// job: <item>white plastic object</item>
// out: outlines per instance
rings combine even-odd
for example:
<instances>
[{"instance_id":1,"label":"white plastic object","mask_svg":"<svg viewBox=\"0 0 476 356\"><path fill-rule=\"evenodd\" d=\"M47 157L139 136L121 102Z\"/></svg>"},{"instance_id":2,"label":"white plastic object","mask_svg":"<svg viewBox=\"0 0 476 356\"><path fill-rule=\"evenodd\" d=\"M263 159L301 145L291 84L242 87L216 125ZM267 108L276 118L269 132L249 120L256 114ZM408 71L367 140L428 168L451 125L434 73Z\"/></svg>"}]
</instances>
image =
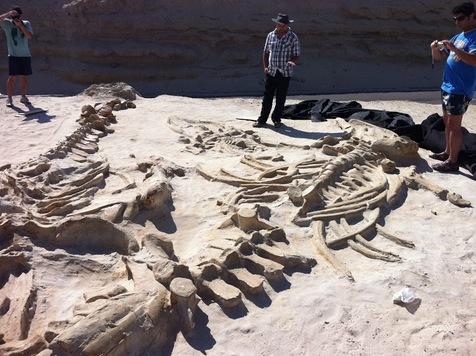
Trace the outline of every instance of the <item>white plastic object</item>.
<instances>
[{"instance_id":1,"label":"white plastic object","mask_svg":"<svg viewBox=\"0 0 476 356\"><path fill-rule=\"evenodd\" d=\"M411 303L416 299L416 295L414 291L410 288L406 287L394 294L393 299L394 302L401 302L407 304Z\"/></svg>"}]
</instances>

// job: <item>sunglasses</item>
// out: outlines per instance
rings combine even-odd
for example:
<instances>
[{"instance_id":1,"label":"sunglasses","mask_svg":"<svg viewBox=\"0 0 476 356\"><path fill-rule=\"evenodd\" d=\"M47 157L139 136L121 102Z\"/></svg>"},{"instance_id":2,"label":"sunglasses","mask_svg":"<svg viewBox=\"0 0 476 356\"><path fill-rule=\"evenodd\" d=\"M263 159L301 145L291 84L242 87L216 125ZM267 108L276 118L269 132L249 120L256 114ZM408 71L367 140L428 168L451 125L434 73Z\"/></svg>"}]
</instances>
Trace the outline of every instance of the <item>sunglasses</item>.
<instances>
[{"instance_id":1,"label":"sunglasses","mask_svg":"<svg viewBox=\"0 0 476 356\"><path fill-rule=\"evenodd\" d=\"M467 17L469 16L465 15L461 15L459 16L453 17L453 20L457 22L459 22L463 20Z\"/></svg>"}]
</instances>

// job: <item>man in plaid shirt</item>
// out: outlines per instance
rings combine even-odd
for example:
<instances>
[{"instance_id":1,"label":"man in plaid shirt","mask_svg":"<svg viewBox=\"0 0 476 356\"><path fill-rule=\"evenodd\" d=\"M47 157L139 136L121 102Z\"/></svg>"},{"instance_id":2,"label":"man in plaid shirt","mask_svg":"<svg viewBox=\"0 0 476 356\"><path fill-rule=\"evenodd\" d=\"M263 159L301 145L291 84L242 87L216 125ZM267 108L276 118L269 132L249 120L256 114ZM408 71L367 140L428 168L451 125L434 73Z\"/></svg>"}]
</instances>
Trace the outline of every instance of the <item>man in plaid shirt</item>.
<instances>
[{"instance_id":1,"label":"man in plaid shirt","mask_svg":"<svg viewBox=\"0 0 476 356\"><path fill-rule=\"evenodd\" d=\"M298 37L289 27L289 23L294 22L285 14L278 14L277 18L271 20L277 23L275 30L269 33L266 39L263 54L263 64L266 80L261 113L257 121L252 125L255 127L265 127L269 115L271 111L274 96L276 95L276 102L274 110L272 114L272 120L276 128L282 127L281 116L285 103L290 79L293 73L293 69L300 55L300 49Z\"/></svg>"}]
</instances>

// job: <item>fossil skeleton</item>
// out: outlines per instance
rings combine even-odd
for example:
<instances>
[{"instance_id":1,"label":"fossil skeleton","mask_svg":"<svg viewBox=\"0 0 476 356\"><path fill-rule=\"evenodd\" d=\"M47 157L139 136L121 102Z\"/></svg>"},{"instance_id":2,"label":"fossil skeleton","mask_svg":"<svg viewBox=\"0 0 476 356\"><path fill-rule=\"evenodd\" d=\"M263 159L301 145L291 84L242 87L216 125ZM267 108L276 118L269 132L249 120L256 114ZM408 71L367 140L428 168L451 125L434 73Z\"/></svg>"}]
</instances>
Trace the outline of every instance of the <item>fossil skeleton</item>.
<instances>
[{"instance_id":1,"label":"fossil skeleton","mask_svg":"<svg viewBox=\"0 0 476 356\"><path fill-rule=\"evenodd\" d=\"M251 176L240 176L221 168L217 174L211 173L199 165L196 169L204 178L240 187L228 200L218 202L225 207L224 212L233 212L239 210L242 204L255 203L266 204L286 197L298 208L293 222L299 226L313 225L314 236L313 240L317 254L330 263L338 272L353 280L351 272L334 256L332 249L348 246L355 251L367 257L392 262L399 262L403 259L396 254L379 249L369 240L369 235L382 237L409 248L415 247L412 242L395 236L383 228L379 223L383 218L382 213L383 208L391 208L399 198L403 189L409 187L415 189L423 188L432 191L441 199L449 201L458 206L470 206L469 202L424 178L409 168L400 176L395 164L418 160L418 146L412 141L400 137L389 131L358 121L344 122L338 121L343 129L350 133L349 139L337 141L332 145L324 145L322 151L336 158L321 161L312 156L295 163L270 164L269 157L254 157L246 154L240 162L261 172Z\"/></svg>"},{"instance_id":2,"label":"fossil skeleton","mask_svg":"<svg viewBox=\"0 0 476 356\"><path fill-rule=\"evenodd\" d=\"M245 175L222 169L216 174L199 165L195 171L206 179L237 187L230 195L217 197L221 212L226 215L221 224L201 233L200 239L203 243L197 253L186 258L178 257L172 240L146 222L166 218L173 208L173 180L194 173L160 157L138 162L132 167L112 167L99 150L100 138L114 132L111 125L117 121L113 111L136 107L133 103L116 100L100 105L83 107L77 130L54 148L37 158L12 167L6 166L0 169L0 315L4 327L0 328L0 353L5 354L35 354L50 350L53 354L102 355L141 354L145 352L156 352L181 329L185 334L194 329L199 298L217 302L223 310L246 310L245 299L266 294L267 286L280 285L295 268L308 270L316 265L316 260L294 252L282 226L277 226L269 220L270 212L284 204L296 213L292 223L302 227L312 225L314 248L319 261L327 261L339 273L352 280L352 272L333 254L333 249L347 246L367 257L392 262L402 261L399 255L376 248L370 240L372 234L409 248L415 247L412 242L393 235L380 225L384 208L392 207L405 187L430 189L439 197L460 206L469 204L460 197L430 182L409 169L399 175L398 162L417 158L417 147L410 141L399 138L387 131L357 122L341 122L343 133L338 137L326 136L312 144L299 146L290 144L265 142L253 130L243 131L220 124L171 118L168 123L193 154L210 150L232 153L247 151L240 163L255 174ZM282 154L267 154L270 148L296 151L303 156L289 163ZM60 268L63 276L51 278L48 272L54 268Z\"/></svg>"},{"instance_id":3,"label":"fossil skeleton","mask_svg":"<svg viewBox=\"0 0 476 356\"><path fill-rule=\"evenodd\" d=\"M172 240L145 226L147 220L160 219L170 213L172 206L172 180L185 174L184 169L163 159L152 157L131 167L112 167L100 153L98 144L101 138L114 132L111 125L117 121L113 111L136 107L133 103L115 100L102 105L83 107L77 130L54 148L37 158L15 166L2 168L0 176L0 319L8 320L0 330L0 353L5 354L35 354L47 349L56 354L140 354L144 352L157 352L180 329L186 333L193 329L199 297L217 302L223 309L244 308L243 297L266 293L263 283L278 283L286 278L282 271L294 268L310 268L316 264L314 259L298 255L290 249L284 230L268 223L259 214L260 206L236 211L229 222L207 232L208 241L199 254L187 260L178 260ZM61 278L52 281L48 272L54 268L63 270ZM60 304L55 304L56 299L65 300L68 312ZM83 287L71 290L71 285L80 281ZM264 177L274 176L274 172L264 172ZM23 293L15 298L19 288Z\"/></svg>"}]
</instances>

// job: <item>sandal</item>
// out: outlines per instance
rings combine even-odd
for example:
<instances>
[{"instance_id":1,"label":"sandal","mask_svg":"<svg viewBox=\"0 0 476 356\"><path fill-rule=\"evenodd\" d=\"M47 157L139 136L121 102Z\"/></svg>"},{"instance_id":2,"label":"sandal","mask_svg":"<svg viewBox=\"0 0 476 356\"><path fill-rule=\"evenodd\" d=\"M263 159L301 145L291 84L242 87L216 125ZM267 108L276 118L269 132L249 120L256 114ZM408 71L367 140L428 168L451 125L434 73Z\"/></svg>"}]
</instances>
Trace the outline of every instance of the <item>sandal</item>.
<instances>
[{"instance_id":1,"label":"sandal","mask_svg":"<svg viewBox=\"0 0 476 356\"><path fill-rule=\"evenodd\" d=\"M454 163L447 160L445 161L440 163L437 163L431 166L435 171L444 172L457 172L459 171L459 167L458 163Z\"/></svg>"},{"instance_id":2,"label":"sandal","mask_svg":"<svg viewBox=\"0 0 476 356\"><path fill-rule=\"evenodd\" d=\"M431 158L437 160L444 161L448 160L449 156L449 154L445 152L442 152L438 153L433 153L428 156Z\"/></svg>"}]
</instances>

